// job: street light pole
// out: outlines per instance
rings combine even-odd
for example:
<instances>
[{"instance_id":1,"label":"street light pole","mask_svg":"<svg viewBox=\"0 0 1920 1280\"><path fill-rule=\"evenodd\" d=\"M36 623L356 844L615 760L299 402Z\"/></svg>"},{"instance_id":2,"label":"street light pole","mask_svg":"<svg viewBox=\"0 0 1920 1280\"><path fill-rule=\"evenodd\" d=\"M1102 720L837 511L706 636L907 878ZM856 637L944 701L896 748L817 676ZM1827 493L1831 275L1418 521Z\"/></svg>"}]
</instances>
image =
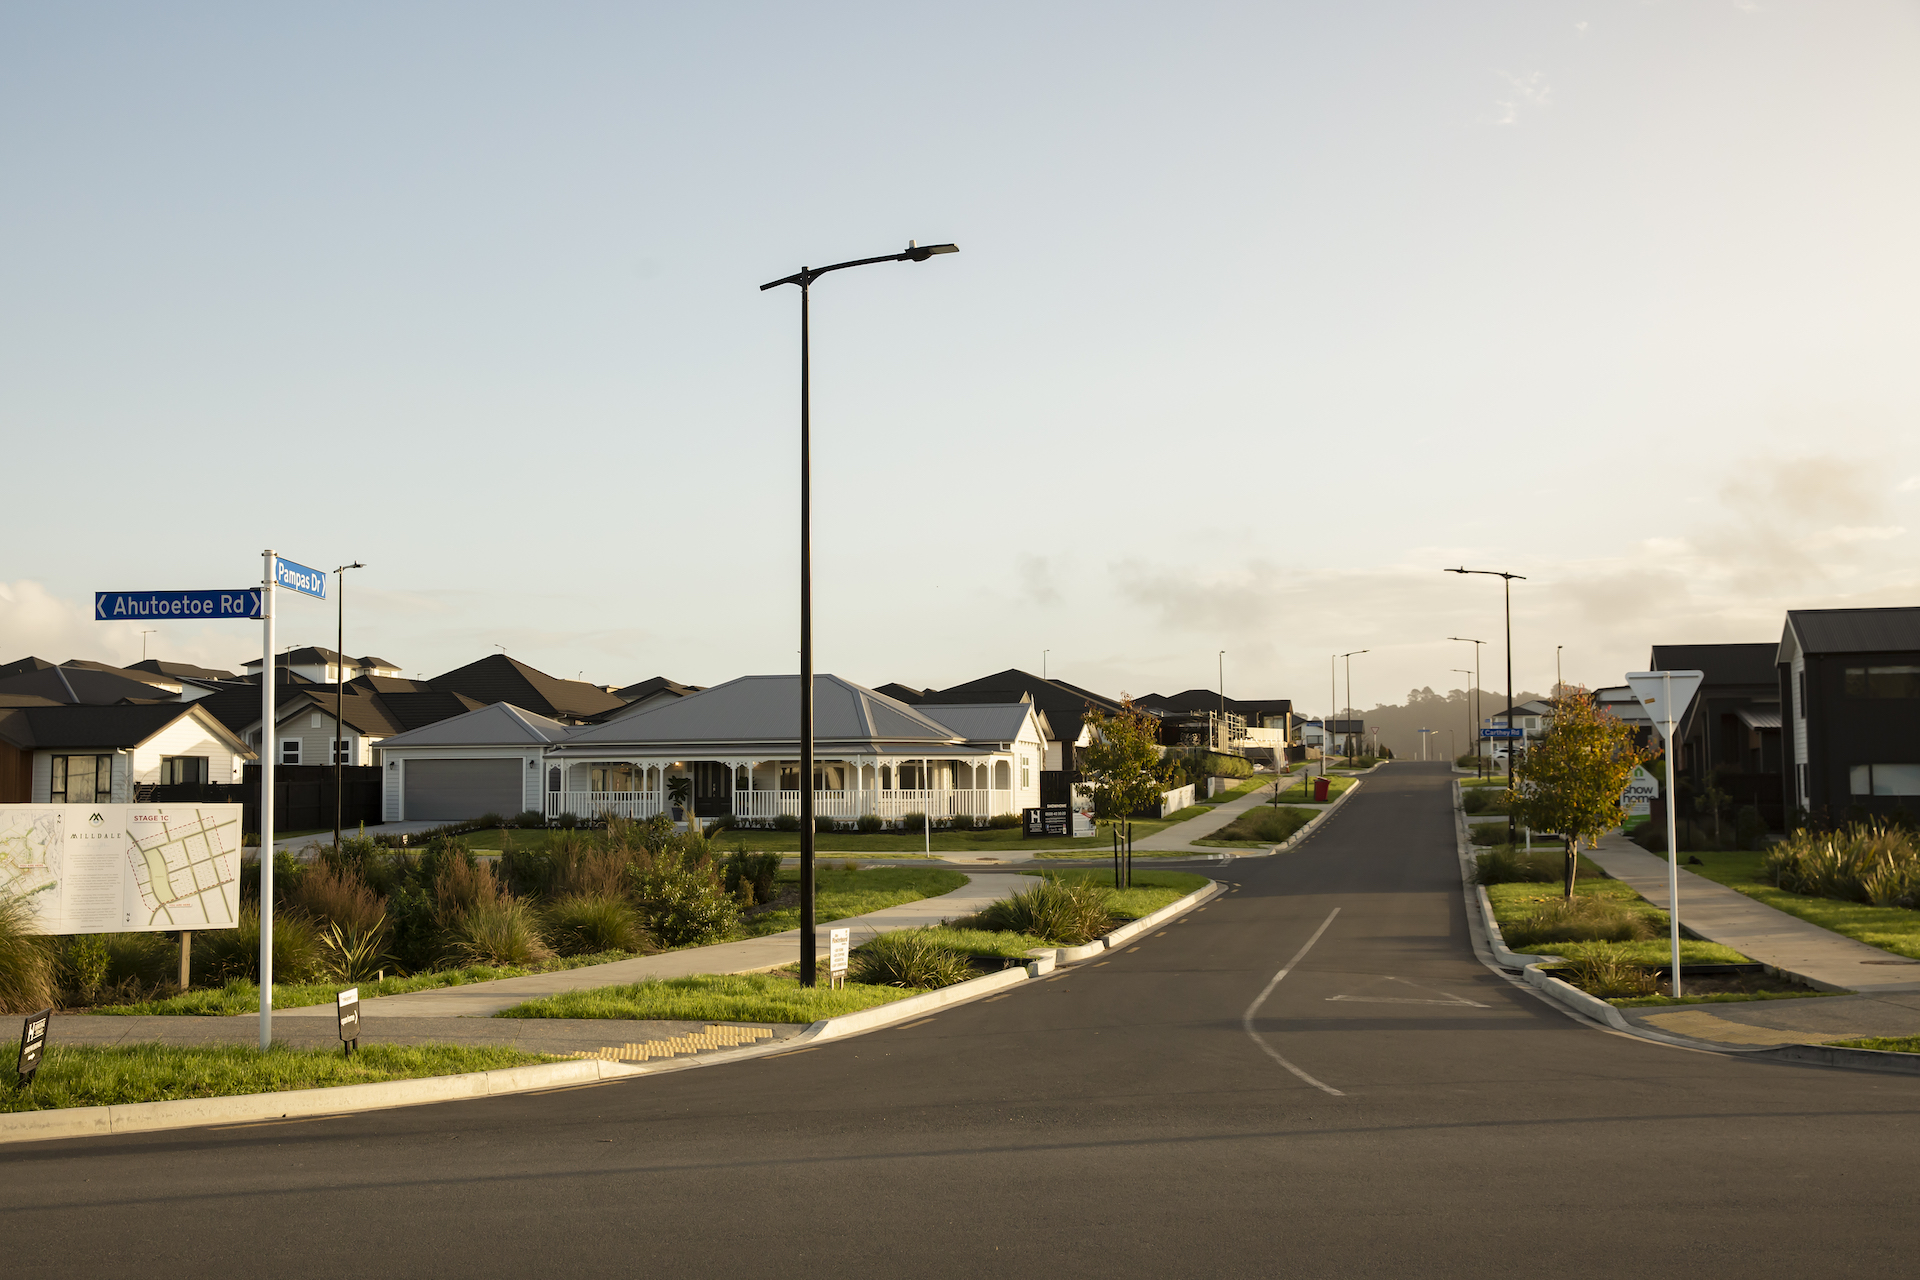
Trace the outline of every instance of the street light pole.
<instances>
[{"instance_id":1,"label":"street light pole","mask_svg":"<svg viewBox=\"0 0 1920 1280\"><path fill-rule=\"evenodd\" d=\"M1483 740L1478 735L1478 730L1482 723L1483 707L1481 696L1481 661L1480 648L1485 642L1481 640L1455 636L1448 639L1475 644L1475 655L1474 682L1472 700L1472 724L1470 728L1470 738L1475 746L1476 762L1476 777L1484 777L1481 745Z\"/></svg>"},{"instance_id":2,"label":"street light pole","mask_svg":"<svg viewBox=\"0 0 1920 1280\"><path fill-rule=\"evenodd\" d=\"M1470 691L1467 699L1468 707L1470 739L1472 734L1475 711L1472 694ZM1476 678L1476 673L1468 669L1457 668L1449 670L1455 673L1466 674L1471 678ZM1455 752L1452 757L1457 766L1457 757L1459 753ZM1476 762L1478 762L1478 755L1476 751Z\"/></svg>"},{"instance_id":3,"label":"street light pole","mask_svg":"<svg viewBox=\"0 0 1920 1280\"><path fill-rule=\"evenodd\" d=\"M335 777L335 818L333 848L336 860L339 856L342 836L343 801L342 793L343 773L342 729L344 686L346 678L346 660L344 652L344 574L347 570L365 567L360 561L335 568L338 615L336 656L337 662L335 730L332 749Z\"/></svg>"},{"instance_id":4,"label":"street light pole","mask_svg":"<svg viewBox=\"0 0 1920 1280\"><path fill-rule=\"evenodd\" d=\"M1224 650L1218 652L1218 661L1220 700L1220 714L1219 721L1220 725L1221 747L1223 751L1228 747L1228 737L1226 727L1226 715L1224 703Z\"/></svg>"},{"instance_id":5,"label":"street light pole","mask_svg":"<svg viewBox=\"0 0 1920 1280\"><path fill-rule=\"evenodd\" d=\"M1564 645L1556 645L1556 676L1555 693L1556 697L1561 695L1561 686L1564 684L1561 665L1561 655Z\"/></svg>"},{"instance_id":6,"label":"street light pole","mask_svg":"<svg viewBox=\"0 0 1920 1280\"><path fill-rule=\"evenodd\" d=\"M1359 650L1340 655L1345 662L1347 703L1346 710L1350 719L1353 709L1351 694L1351 667L1350 660L1351 656L1370 652L1370 650ZM1348 758L1350 766L1353 760L1352 743L1352 733L1348 737Z\"/></svg>"},{"instance_id":7,"label":"street light pole","mask_svg":"<svg viewBox=\"0 0 1920 1280\"><path fill-rule=\"evenodd\" d=\"M821 276L830 272L883 262L924 261L935 255L957 253L954 243L922 247L911 241L904 252L837 263L817 269L804 267L797 273L759 286L763 292L788 283L799 287L801 296L800 519L800 748L801 821L800 886L800 983L808 988L817 984L815 897L815 838L813 641L811 600L810 417L810 286Z\"/></svg>"},{"instance_id":8,"label":"street light pole","mask_svg":"<svg viewBox=\"0 0 1920 1280\"><path fill-rule=\"evenodd\" d=\"M1498 576L1503 580L1503 595L1505 615L1506 678L1507 682L1506 736L1508 758L1507 765L1508 790L1511 796L1513 788L1513 776L1516 750L1513 735L1513 696L1510 586L1512 580L1525 580L1524 576L1502 571L1469 570L1462 567L1443 571L1466 575ZM1509 849L1514 844L1516 823L1509 803Z\"/></svg>"}]
</instances>

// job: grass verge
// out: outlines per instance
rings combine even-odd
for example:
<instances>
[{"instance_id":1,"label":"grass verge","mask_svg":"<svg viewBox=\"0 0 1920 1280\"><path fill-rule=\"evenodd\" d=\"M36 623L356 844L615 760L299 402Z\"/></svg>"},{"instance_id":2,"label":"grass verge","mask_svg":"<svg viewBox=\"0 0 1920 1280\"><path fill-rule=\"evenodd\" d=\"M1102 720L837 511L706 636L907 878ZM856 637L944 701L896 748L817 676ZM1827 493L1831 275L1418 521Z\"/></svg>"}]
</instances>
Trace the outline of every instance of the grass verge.
<instances>
[{"instance_id":1,"label":"grass verge","mask_svg":"<svg viewBox=\"0 0 1920 1280\"><path fill-rule=\"evenodd\" d=\"M1265 846L1285 841L1317 817L1322 810L1283 805L1260 805L1248 810L1210 836L1195 840L1196 844L1232 847Z\"/></svg>"},{"instance_id":2,"label":"grass verge","mask_svg":"<svg viewBox=\"0 0 1920 1280\"><path fill-rule=\"evenodd\" d=\"M1657 965L1671 961L1667 914L1647 902L1624 883L1616 880L1595 879L1576 882L1576 896L1602 899L1642 918L1651 937L1639 940L1614 942L1535 942L1524 945L1508 942L1517 950L1530 954L1557 955L1573 961L1596 955L1632 964ZM1522 882L1485 886L1488 898L1503 934L1518 927L1536 908L1562 896L1558 886ZM1748 958L1723 945L1683 938L1681 942L1681 964L1748 963Z\"/></svg>"},{"instance_id":3,"label":"grass verge","mask_svg":"<svg viewBox=\"0 0 1920 1280\"><path fill-rule=\"evenodd\" d=\"M775 973L721 975L694 975L564 993L522 1003L492 1015L499 1018L639 1019L706 1021L807 1023L892 1002L917 993L905 989L849 983L837 990L824 986L804 988L792 977Z\"/></svg>"},{"instance_id":4,"label":"grass verge","mask_svg":"<svg viewBox=\"0 0 1920 1280\"><path fill-rule=\"evenodd\" d=\"M1920 912L1898 907L1881 907L1787 892L1769 883L1763 868L1765 854L1757 851L1706 851L1681 854L1681 865L1699 875L1733 889L1764 904L1828 930L1903 957L1920 959ZM1699 858L1701 865L1690 865L1688 858Z\"/></svg>"},{"instance_id":5,"label":"grass verge","mask_svg":"<svg viewBox=\"0 0 1920 1280\"><path fill-rule=\"evenodd\" d=\"M1908 1037L1875 1037L1827 1042L1831 1046L1905 1053L1920 1053L1920 1036Z\"/></svg>"},{"instance_id":6,"label":"grass verge","mask_svg":"<svg viewBox=\"0 0 1920 1280\"><path fill-rule=\"evenodd\" d=\"M1807 990L1796 991L1715 993L1706 995L1674 997L1666 996L1650 996L1610 999L1609 1003L1622 1008L1741 1002L1809 998L1838 995L1844 993Z\"/></svg>"},{"instance_id":7,"label":"grass verge","mask_svg":"<svg viewBox=\"0 0 1920 1280\"><path fill-rule=\"evenodd\" d=\"M1110 912L1121 921L1138 919L1175 902L1209 883L1209 877L1192 873L1173 871L1143 870L1136 868L1133 875L1134 887L1114 892ZM1113 882L1111 872L1071 870L1044 873L1066 880L1110 887ZM1032 946L1045 946L1050 944L1035 941ZM1043 873L1026 872L1031 876Z\"/></svg>"},{"instance_id":8,"label":"grass verge","mask_svg":"<svg viewBox=\"0 0 1920 1280\"><path fill-rule=\"evenodd\" d=\"M948 893L964 886L969 878L963 872L933 867L876 868L858 871L816 866L816 921L826 923ZM800 927L798 904L744 920L739 936L759 937ZM776 893L798 887L798 868L781 870L775 882Z\"/></svg>"},{"instance_id":9,"label":"grass verge","mask_svg":"<svg viewBox=\"0 0 1920 1280\"><path fill-rule=\"evenodd\" d=\"M1289 785L1280 793L1280 803L1312 803L1311 792L1320 775L1316 772L1305 780L1305 785ZM1336 798L1356 782L1355 777L1336 774L1328 774L1329 800Z\"/></svg>"},{"instance_id":10,"label":"grass verge","mask_svg":"<svg viewBox=\"0 0 1920 1280\"><path fill-rule=\"evenodd\" d=\"M349 1059L338 1049L300 1049L277 1046L263 1053L246 1046L51 1046L32 1085L0 1090L0 1113L240 1095L469 1073L557 1060L508 1048L443 1045L367 1045Z\"/></svg>"},{"instance_id":11,"label":"grass verge","mask_svg":"<svg viewBox=\"0 0 1920 1280\"><path fill-rule=\"evenodd\" d=\"M474 966L393 977L358 984L362 999L577 968L632 958L635 953L612 952L560 958L529 966ZM237 978L218 988L195 989L172 997L92 1009L91 1015L120 1015L227 1016L256 1012L259 1006L259 989L254 982ZM291 1009L334 1002L338 992L356 984L342 983L274 984L275 1009Z\"/></svg>"}]
</instances>

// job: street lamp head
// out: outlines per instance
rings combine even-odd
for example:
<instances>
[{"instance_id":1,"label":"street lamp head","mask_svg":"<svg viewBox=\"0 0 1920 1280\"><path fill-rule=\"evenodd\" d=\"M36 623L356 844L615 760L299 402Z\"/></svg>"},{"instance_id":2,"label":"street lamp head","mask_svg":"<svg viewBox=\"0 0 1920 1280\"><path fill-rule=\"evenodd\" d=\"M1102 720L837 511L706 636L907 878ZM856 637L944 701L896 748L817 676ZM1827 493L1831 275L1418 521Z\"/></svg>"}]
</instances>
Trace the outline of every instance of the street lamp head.
<instances>
[{"instance_id":1,"label":"street lamp head","mask_svg":"<svg viewBox=\"0 0 1920 1280\"><path fill-rule=\"evenodd\" d=\"M918 246L915 241L910 240L904 255L909 259L916 262L924 261L933 255L957 253L958 249L956 244L951 243L931 246Z\"/></svg>"}]
</instances>

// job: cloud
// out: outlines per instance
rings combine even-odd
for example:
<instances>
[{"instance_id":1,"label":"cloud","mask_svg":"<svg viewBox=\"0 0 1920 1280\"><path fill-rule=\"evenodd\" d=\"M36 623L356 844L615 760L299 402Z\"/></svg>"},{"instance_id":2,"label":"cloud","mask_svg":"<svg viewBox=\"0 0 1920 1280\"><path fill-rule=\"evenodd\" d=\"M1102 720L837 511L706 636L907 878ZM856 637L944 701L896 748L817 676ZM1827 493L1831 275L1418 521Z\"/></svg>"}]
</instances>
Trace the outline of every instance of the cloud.
<instances>
[{"instance_id":1,"label":"cloud","mask_svg":"<svg viewBox=\"0 0 1920 1280\"><path fill-rule=\"evenodd\" d=\"M0 582L0 660L11 661L33 655L56 663L79 657L122 665L141 660L143 628L133 622L98 622L92 615L91 600L77 601L54 595L36 580ZM179 622L157 622L145 648L150 656L232 670L245 657L259 655L258 628L233 623L199 624Z\"/></svg>"},{"instance_id":2,"label":"cloud","mask_svg":"<svg viewBox=\"0 0 1920 1280\"><path fill-rule=\"evenodd\" d=\"M1920 492L1920 475L1914 475L1903 480L1896 488L1896 492Z\"/></svg>"},{"instance_id":3,"label":"cloud","mask_svg":"<svg viewBox=\"0 0 1920 1280\"><path fill-rule=\"evenodd\" d=\"M1551 88L1542 72L1535 71L1522 75L1502 72L1498 74L1507 81L1516 96L1512 99L1496 100L1496 106L1501 108L1502 114L1494 123L1501 125L1517 124L1523 103L1528 108L1546 108L1550 103Z\"/></svg>"},{"instance_id":4,"label":"cloud","mask_svg":"<svg viewBox=\"0 0 1920 1280\"><path fill-rule=\"evenodd\" d=\"M1589 29L1589 23L1584 20L1573 23L1574 28L1579 35L1584 38Z\"/></svg>"},{"instance_id":5,"label":"cloud","mask_svg":"<svg viewBox=\"0 0 1920 1280\"><path fill-rule=\"evenodd\" d=\"M1032 554L1022 555L1019 565L1022 598L1029 603L1040 605L1051 605L1059 603L1062 597L1057 585L1056 575L1052 563L1048 558Z\"/></svg>"}]
</instances>

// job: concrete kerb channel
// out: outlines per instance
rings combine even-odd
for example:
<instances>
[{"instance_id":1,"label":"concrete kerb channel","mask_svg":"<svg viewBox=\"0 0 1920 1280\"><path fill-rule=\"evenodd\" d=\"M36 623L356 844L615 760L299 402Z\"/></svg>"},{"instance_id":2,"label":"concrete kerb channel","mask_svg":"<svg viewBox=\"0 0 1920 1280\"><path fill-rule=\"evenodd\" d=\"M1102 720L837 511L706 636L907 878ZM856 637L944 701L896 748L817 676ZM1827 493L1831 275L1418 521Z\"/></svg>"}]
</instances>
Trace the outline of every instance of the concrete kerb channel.
<instances>
[{"instance_id":1,"label":"concrete kerb channel","mask_svg":"<svg viewBox=\"0 0 1920 1280\"><path fill-rule=\"evenodd\" d=\"M1458 851L1471 922L1477 925L1476 950L1481 961L1511 981L1520 982L1573 1015L1577 1021L1589 1022L1611 1031L1653 1043L1753 1060L1920 1076L1920 1055L1813 1044L1770 1046L1734 1046L1675 1035L1628 1022L1617 1007L1551 975L1542 967L1563 962L1560 957L1515 953L1507 947L1484 888L1473 881L1475 862L1458 779L1453 783ZM1791 973L1768 966L1769 971L1793 978Z\"/></svg>"},{"instance_id":2,"label":"concrete kerb channel","mask_svg":"<svg viewBox=\"0 0 1920 1280\"><path fill-rule=\"evenodd\" d=\"M815 1022L797 1037L688 1058L642 1063L590 1058L457 1075L259 1094L0 1114L0 1144L304 1119L420 1105L590 1086L783 1054L917 1020L944 1009L981 999L1054 973L1058 967L1083 961L1119 948L1227 892L1227 885L1214 882L1087 945L1035 952L1029 963L892 1003Z\"/></svg>"}]
</instances>

